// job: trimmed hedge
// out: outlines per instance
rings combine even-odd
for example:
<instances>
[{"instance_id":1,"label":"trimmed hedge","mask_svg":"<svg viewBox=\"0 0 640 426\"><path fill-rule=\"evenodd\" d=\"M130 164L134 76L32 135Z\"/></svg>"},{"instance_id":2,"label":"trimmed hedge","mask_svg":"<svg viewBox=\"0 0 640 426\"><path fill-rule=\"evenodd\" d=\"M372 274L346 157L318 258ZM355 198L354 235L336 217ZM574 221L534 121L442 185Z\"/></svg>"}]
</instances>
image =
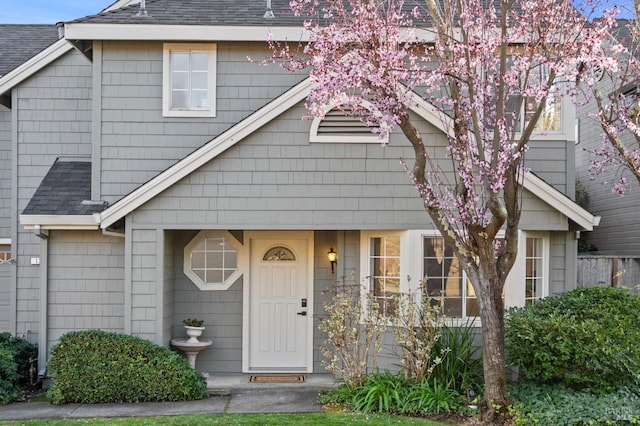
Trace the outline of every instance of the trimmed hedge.
<instances>
[{"instance_id":1,"label":"trimmed hedge","mask_svg":"<svg viewBox=\"0 0 640 426\"><path fill-rule=\"evenodd\" d=\"M167 348L158 346L138 337L95 330L68 332L52 350L52 357L48 365L54 383L47 392L47 396L52 404L79 403L184 401L207 398L208 394L205 380L199 372L191 368L184 358Z\"/></svg>"},{"instance_id":2,"label":"trimmed hedge","mask_svg":"<svg viewBox=\"0 0 640 426\"><path fill-rule=\"evenodd\" d=\"M7 348L1 345L0 346L0 405L4 405L15 400L20 394L17 384L18 380L17 367L13 353Z\"/></svg>"},{"instance_id":3,"label":"trimmed hedge","mask_svg":"<svg viewBox=\"0 0 640 426\"><path fill-rule=\"evenodd\" d=\"M636 387L640 370L640 298L621 288L605 287L577 288L558 297L549 297L526 307L509 309L505 322L505 345L509 360L513 365L518 366L527 378L543 383L559 383L578 390L587 390L600 393L614 390L626 386Z\"/></svg>"},{"instance_id":4,"label":"trimmed hedge","mask_svg":"<svg viewBox=\"0 0 640 426\"><path fill-rule=\"evenodd\" d=\"M12 336L9 332L0 333L0 347L4 347L13 354L13 358L17 366L18 384L24 387L31 385L34 385L30 382L38 377L32 377L29 370L31 366L35 367L37 366L30 361L36 361L38 354L38 346L29 342L22 338ZM37 369L34 373L37 374Z\"/></svg>"}]
</instances>

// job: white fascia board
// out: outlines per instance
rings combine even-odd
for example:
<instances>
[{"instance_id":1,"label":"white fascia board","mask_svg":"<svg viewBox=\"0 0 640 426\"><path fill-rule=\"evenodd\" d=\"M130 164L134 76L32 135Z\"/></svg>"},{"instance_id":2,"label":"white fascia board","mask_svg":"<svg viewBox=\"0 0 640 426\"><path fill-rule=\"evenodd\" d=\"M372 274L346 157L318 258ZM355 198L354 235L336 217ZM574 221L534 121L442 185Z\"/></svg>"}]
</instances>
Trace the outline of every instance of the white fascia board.
<instances>
[{"instance_id":1,"label":"white fascia board","mask_svg":"<svg viewBox=\"0 0 640 426\"><path fill-rule=\"evenodd\" d=\"M94 230L99 229L99 214L94 214L92 215L20 215L20 223L26 230L33 229L52 230L58 229L63 230Z\"/></svg>"},{"instance_id":2,"label":"white fascia board","mask_svg":"<svg viewBox=\"0 0 640 426\"><path fill-rule=\"evenodd\" d=\"M581 207L562 193L531 172L526 172L523 177L521 182L522 186L577 224L585 230L592 231L595 226L598 226L601 218L593 215ZM416 113L446 134L452 137L451 130L453 129L451 117L445 117L432 105L416 94L414 94L414 100L416 103L416 107L412 108Z\"/></svg>"},{"instance_id":3,"label":"white fascia board","mask_svg":"<svg viewBox=\"0 0 640 426\"><path fill-rule=\"evenodd\" d=\"M450 136L453 136L451 129L453 129L453 121L450 117L446 116L435 107L420 96L412 91L411 95L415 104L411 109L417 114L431 124L444 133Z\"/></svg>"},{"instance_id":4,"label":"white fascia board","mask_svg":"<svg viewBox=\"0 0 640 426\"><path fill-rule=\"evenodd\" d=\"M215 26L193 25L163 25L141 24L113 24L91 23L65 23L65 38L71 40L142 40L175 41L257 41L267 42L271 33L272 39L280 41L287 40L293 42L309 40L309 35L301 26L287 27L247 26Z\"/></svg>"},{"instance_id":5,"label":"white fascia board","mask_svg":"<svg viewBox=\"0 0 640 426\"><path fill-rule=\"evenodd\" d=\"M69 51L74 48L62 38L56 42L1 78L0 79L0 94L6 93L18 84L25 80Z\"/></svg>"},{"instance_id":6,"label":"white fascia board","mask_svg":"<svg viewBox=\"0 0 640 426\"><path fill-rule=\"evenodd\" d=\"M268 123L306 98L310 91L312 86L310 79L306 79L297 85L237 124L199 149L195 151L174 165L105 210L100 215L100 224L104 230L121 218L130 213L191 173L195 171L264 125Z\"/></svg>"},{"instance_id":7,"label":"white fascia board","mask_svg":"<svg viewBox=\"0 0 640 426\"><path fill-rule=\"evenodd\" d=\"M601 217L593 215L581 207L562 193L531 172L528 172L523 175L522 182L523 187L532 193L587 231L592 231L594 227L599 225Z\"/></svg>"}]
</instances>

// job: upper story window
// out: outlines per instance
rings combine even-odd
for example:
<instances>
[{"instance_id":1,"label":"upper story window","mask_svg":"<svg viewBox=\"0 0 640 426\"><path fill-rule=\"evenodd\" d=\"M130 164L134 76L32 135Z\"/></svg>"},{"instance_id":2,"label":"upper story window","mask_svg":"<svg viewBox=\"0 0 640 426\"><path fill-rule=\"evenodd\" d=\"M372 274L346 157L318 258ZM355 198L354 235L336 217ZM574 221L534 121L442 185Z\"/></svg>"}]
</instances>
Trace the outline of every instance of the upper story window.
<instances>
[{"instance_id":1,"label":"upper story window","mask_svg":"<svg viewBox=\"0 0 640 426\"><path fill-rule=\"evenodd\" d=\"M202 290L226 290L242 275L243 269L242 265L243 245L229 233L222 231L202 231L185 246L184 253L184 273Z\"/></svg>"},{"instance_id":2,"label":"upper story window","mask_svg":"<svg viewBox=\"0 0 640 426\"><path fill-rule=\"evenodd\" d=\"M554 90L551 90L546 99L545 103L542 108L542 112L536 125L533 131L540 132L560 132L562 129L561 98L554 94ZM546 65L541 65L532 70L530 77L530 82L533 87L545 85L549 78L550 68ZM524 107L524 119L523 123L528 123L537 109L539 105L536 101L535 97L526 97Z\"/></svg>"},{"instance_id":3,"label":"upper story window","mask_svg":"<svg viewBox=\"0 0 640 426\"><path fill-rule=\"evenodd\" d=\"M163 116L172 117L215 117L216 68L216 45L211 43L205 44L182 44L166 43L163 50Z\"/></svg>"},{"instance_id":4,"label":"upper story window","mask_svg":"<svg viewBox=\"0 0 640 426\"><path fill-rule=\"evenodd\" d=\"M538 121L533 131L540 132L559 132L562 130L561 115L561 99L558 97L550 94L547 98L541 114ZM524 122L527 123L531 118L537 108L537 104L534 97L530 97L525 100L525 115Z\"/></svg>"}]
</instances>

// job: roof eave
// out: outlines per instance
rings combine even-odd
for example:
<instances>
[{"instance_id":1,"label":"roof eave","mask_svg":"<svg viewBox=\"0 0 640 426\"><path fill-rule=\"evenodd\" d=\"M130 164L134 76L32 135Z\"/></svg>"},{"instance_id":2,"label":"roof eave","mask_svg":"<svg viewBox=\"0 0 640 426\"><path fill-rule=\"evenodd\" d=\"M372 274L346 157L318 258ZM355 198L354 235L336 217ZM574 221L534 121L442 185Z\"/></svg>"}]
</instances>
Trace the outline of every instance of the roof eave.
<instances>
[{"instance_id":1,"label":"roof eave","mask_svg":"<svg viewBox=\"0 0 640 426\"><path fill-rule=\"evenodd\" d=\"M100 228L100 213L85 215L20 215L20 222L24 229L31 230L35 229L50 230L96 230Z\"/></svg>"},{"instance_id":2,"label":"roof eave","mask_svg":"<svg viewBox=\"0 0 640 426\"><path fill-rule=\"evenodd\" d=\"M135 23L108 23L70 22L65 24L65 38L69 40L117 40L128 41L135 40L158 41L251 41L266 42L270 39L275 41L306 42L310 40L311 33L304 29L302 25L201 25L179 24ZM434 40L433 32L426 28L420 28L413 31L415 37L425 42L430 42Z\"/></svg>"},{"instance_id":3,"label":"roof eave","mask_svg":"<svg viewBox=\"0 0 640 426\"><path fill-rule=\"evenodd\" d=\"M0 95L9 91L18 84L25 80L35 73L63 55L72 49L73 47L63 39L57 41L53 44L5 75L0 80Z\"/></svg>"},{"instance_id":4,"label":"roof eave","mask_svg":"<svg viewBox=\"0 0 640 426\"><path fill-rule=\"evenodd\" d=\"M599 225L601 217L593 215L540 178L533 173L527 171L522 178L522 185L525 188L575 223L585 231L592 231L595 227Z\"/></svg>"},{"instance_id":5,"label":"roof eave","mask_svg":"<svg viewBox=\"0 0 640 426\"><path fill-rule=\"evenodd\" d=\"M135 40L168 41L258 41L266 42L270 36L275 40L285 41L283 40L309 41L309 34L300 26L229 26L195 25L140 24L119 24L72 22L65 24L65 38L69 40Z\"/></svg>"}]
</instances>

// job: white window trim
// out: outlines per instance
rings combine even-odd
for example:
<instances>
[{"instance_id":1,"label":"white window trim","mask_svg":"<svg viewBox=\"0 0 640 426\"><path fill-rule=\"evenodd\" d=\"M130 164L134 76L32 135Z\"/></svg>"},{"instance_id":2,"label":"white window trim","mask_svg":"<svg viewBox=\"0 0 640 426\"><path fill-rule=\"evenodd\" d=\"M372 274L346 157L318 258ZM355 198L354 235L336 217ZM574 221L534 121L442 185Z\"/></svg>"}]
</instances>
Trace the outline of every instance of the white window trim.
<instances>
[{"instance_id":1,"label":"white window trim","mask_svg":"<svg viewBox=\"0 0 640 426\"><path fill-rule=\"evenodd\" d=\"M400 236L401 257L400 270L400 292L413 294L421 288L423 261L423 249L422 242L424 237L442 237L438 230L391 230L387 231L360 231L360 258L361 284L363 288L363 296L369 292L371 271L370 266L370 239L375 237ZM525 306L526 245L526 236L543 238L543 257L544 261L543 270L543 297L549 296L550 246L550 234L546 232L519 231L518 242L518 254L513 267L505 283L505 307ZM447 317L447 325L454 326L464 324L468 321L472 321L474 326L480 327L481 322L479 317ZM497 237L502 239L505 232L501 231Z\"/></svg>"},{"instance_id":2,"label":"white window trim","mask_svg":"<svg viewBox=\"0 0 640 426\"><path fill-rule=\"evenodd\" d=\"M543 298L549 296L549 279L550 247L550 241L549 234L544 232L524 232L522 257L526 259L526 242L527 238L538 238L542 239L542 257L543 261L542 282L542 293L539 298ZM525 283L525 302L526 300L526 281ZM526 279L526 264L524 278Z\"/></svg>"},{"instance_id":3,"label":"white window trim","mask_svg":"<svg viewBox=\"0 0 640 426\"><path fill-rule=\"evenodd\" d=\"M423 269L424 255L423 240L425 237L430 238L442 238L441 233L436 230L421 231L416 239L419 246L415 252L420 254L419 264L421 280L424 278L423 274ZM457 325L466 323L468 321L472 321L476 325L475 323L480 324L479 316L465 316L459 317L446 317L448 325L456 326ZM467 276L461 264L459 265L464 288L466 289ZM467 297L465 289L463 297L461 295L462 301L463 312L466 312L466 301ZM504 236L504 232L500 232L497 238L501 238Z\"/></svg>"},{"instance_id":4,"label":"white window trim","mask_svg":"<svg viewBox=\"0 0 640 426\"><path fill-rule=\"evenodd\" d=\"M213 43L163 43L163 117L216 117L216 81L217 45ZM208 77L209 91L208 90L209 106L207 109L171 109L171 53L175 51L189 52L196 51L205 52L209 53L209 73Z\"/></svg>"},{"instance_id":5,"label":"white window trim","mask_svg":"<svg viewBox=\"0 0 640 426\"><path fill-rule=\"evenodd\" d=\"M371 286L371 277L372 275L370 257L370 242L371 238L392 237L400 237L400 293L412 293L421 287L419 285L419 280L410 279L411 275L408 273L411 269L409 260L411 258L405 253L410 253L410 238L406 238L408 232L395 230L396 231L360 231L360 259L361 283L363 291L361 292L363 305L366 309L367 296L370 292Z\"/></svg>"},{"instance_id":6,"label":"white window trim","mask_svg":"<svg viewBox=\"0 0 640 426\"><path fill-rule=\"evenodd\" d=\"M227 231L201 231L186 245L184 249L183 270L184 274L202 291L218 290L226 290L232 286L239 278L247 272L248 258L247 248L230 233ZM237 251L237 268L235 272L222 283L206 283L191 270L191 252L194 246L204 238L210 237L224 237Z\"/></svg>"},{"instance_id":7,"label":"white window trim","mask_svg":"<svg viewBox=\"0 0 640 426\"><path fill-rule=\"evenodd\" d=\"M542 297L549 297L550 275L550 235L548 232L534 231L519 231L518 240L518 254L515 262L505 284L505 307L521 307L525 306L526 289L526 241L527 237L537 237L543 239L543 257L544 261L543 268L543 292Z\"/></svg>"}]
</instances>

